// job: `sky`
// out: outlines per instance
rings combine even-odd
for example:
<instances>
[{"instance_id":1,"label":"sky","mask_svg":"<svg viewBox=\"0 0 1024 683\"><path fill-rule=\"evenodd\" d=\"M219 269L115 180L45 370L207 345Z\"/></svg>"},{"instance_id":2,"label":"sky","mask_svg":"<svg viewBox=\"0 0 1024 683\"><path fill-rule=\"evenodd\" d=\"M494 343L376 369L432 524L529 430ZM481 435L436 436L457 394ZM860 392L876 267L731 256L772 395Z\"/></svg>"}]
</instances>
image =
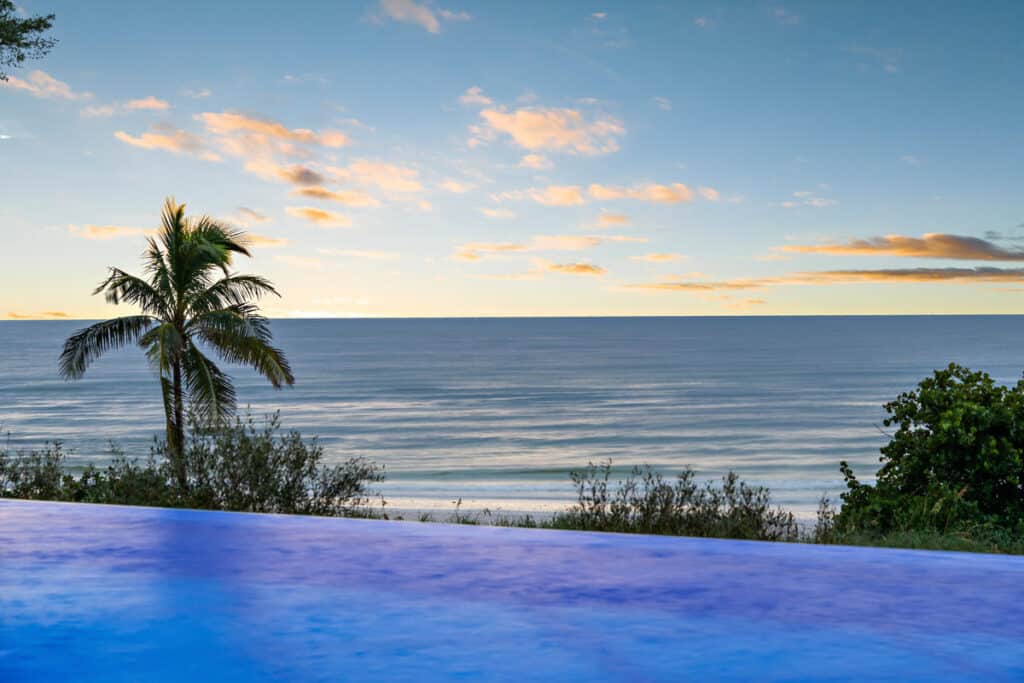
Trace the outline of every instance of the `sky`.
<instances>
[{"instance_id":1,"label":"sky","mask_svg":"<svg viewBox=\"0 0 1024 683\"><path fill-rule=\"evenodd\" d=\"M19 0L23 13L56 13L54 51L11 72L0 91L0 318L94 318L131 313L91 293L110 265L134 271L166 196L250 232L254 257L235 261L236 270L269 276L283 295L261 302L271 317L1024 313L1024 2L984 2L491 2L460 0L142 2Z\"/></svg>"}]
</instances>

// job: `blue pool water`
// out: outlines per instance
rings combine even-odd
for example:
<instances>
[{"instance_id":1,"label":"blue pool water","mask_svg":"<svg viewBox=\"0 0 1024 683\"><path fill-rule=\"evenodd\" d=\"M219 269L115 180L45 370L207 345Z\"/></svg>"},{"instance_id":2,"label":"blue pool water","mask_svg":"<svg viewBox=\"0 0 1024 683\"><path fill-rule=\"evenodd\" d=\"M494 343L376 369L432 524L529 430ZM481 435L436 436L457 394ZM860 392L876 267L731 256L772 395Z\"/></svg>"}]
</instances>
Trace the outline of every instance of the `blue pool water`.
<instances>
[{"instance_id":1,"label":"blue pool water","mask_svg":"<svg viewBox=\"0 0 1024 683\"><path fill-rule=\"evenodd\" d=\"M0 681L515 681L848 681L1024 681L1024 558L1015 557L389 522L8 501L0 501Z\"/></svg>"},{"instance_id":2,"label":"blue pool water","mask_svg":"<svg viewBox=\"0 0 1024 683\"><path fill-rule=\"evenodd\" d=\"M274 320L275 339L291 358L297 381L292 389L276 392L248 370L235 370L240 401L258 414L280 408L284 425L320 437L330 460L361 454L387 467L388 477L381 489L391 509L435 509L442 518L460 496L466 508L540 512L564 507L574 496L567 473L591 460L610 458L625 468L647 462L669 475L690 464L702 478L714 478L732 468L748 481L771 486L776 503L812 517L819 496L844 489L837 462L845 458L866 481L878 467L878 448L886 442L882 404L914 386L926 374L953 361L987 371L1002 382L1017 382L1024 367L1024 316L887 317L328 320ZM62 340L86 323L76 321L0 322L0 425L15 447L32 448L57 438L76 451L71 464L105 461L110 439L134 455L146 456L154 434L163 429L159 387L141 352L134 348L102 358L80 382L66 383L56 373Z\"/></svg>"}]
</instances>

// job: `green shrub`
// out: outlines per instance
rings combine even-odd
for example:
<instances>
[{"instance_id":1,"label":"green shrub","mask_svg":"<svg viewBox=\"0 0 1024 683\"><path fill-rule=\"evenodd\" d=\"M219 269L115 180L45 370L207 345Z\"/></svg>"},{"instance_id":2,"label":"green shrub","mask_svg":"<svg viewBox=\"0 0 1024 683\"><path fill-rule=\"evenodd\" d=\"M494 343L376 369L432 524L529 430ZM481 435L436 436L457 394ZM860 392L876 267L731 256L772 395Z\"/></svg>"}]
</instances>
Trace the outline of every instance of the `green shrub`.
<instances>
[{"instance_id":1,"label":"green shrub","mask_svg":"<svg viewBox=\"0 0 1024 683\"><path fill-rule=\"evenodd\" d=\"M599 465L591 464L584 470L570 474L577 491L577 503L566 512L556 514L544 525L554 528L760 540L794 541L799 539L799 528L792 513L770 506L770 491L763 487L751 487L740 480L732 471L723 477L720 486L708 483L703 486L697 484L693 470L684 470L672 484L648 467L635 467L629 476L613 488L608 485L612 470L610 461Z\"/></svg>"},{"instance_id":2,"label":"green shrub","mask_svg":"<svg viewBox=\"0 0 1024 683\"><path fill-rule=\"evenodd\" d=\"M931 531L943 533L971 528L1022 529L1024 520L1024 381L1010 388L995 383L989 375L953 364L920 382L916 390L902 394L884 407L888 414L883 424L898 428L882 451L876 485L861 484L845 461L839 465L847 486L836 525L840 531L858 531L884 534L896 531Z\"/></svg>"},{"instance_id":3,"label":"green shrub","mask_svg":"<svg viewBox=\"0 0 1024 683\"><path fill-rule=\"evenodd\" d=\"M112 462L104 468L89 466L77 477L67 472L65 451L59 443L28 453L0 452L0 496L78 502L337 516L367 516L373 494L368 487L383 480L383 470L362 458L352 458L332 467L323 463L323 450L316 440L305 441L297 431L281 434L279 418L275 413L260 427L250 418L214 428L204 428L194 422L184 452L188 486L183 488L168 459L166 445L157 442L146 462L124 458L124 453L112 448Z\"/></svg>"}]
</instances>

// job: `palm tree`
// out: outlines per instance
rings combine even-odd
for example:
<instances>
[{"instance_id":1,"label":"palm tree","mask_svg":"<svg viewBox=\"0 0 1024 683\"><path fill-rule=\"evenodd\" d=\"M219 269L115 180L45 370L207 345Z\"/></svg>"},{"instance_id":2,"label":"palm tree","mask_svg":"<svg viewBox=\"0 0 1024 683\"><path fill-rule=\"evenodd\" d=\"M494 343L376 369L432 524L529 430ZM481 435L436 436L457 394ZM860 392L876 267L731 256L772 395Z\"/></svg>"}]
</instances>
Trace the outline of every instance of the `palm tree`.
<instances>
[{"instance_id":1,"label":"palm tree","mask_svg":"<svg viewBox=\"0 0 1024 683\"><path fill-rule=\"evenodd\" d=\"M237 401L231 379L204 354L198 343L215 351L226 362L251 366L276 388L295 383L285 354L273 346L269 324L252 301L266 294L279 295L270 282L260 276L235 274L229 270L233 254L248 255L244 234L210 217L185 218L185 206L170 199L165 201L161 226L143 254L145 280L111 266L108 276L92 294L104 293L106 301L115 305L123 302L140 307L143 313L102 321L74 333L65 343L59 362L60 374L67 379L80 379L92 362L107 351L135 343L141 347L159 376L166 418L166 435L169 457L180 487L188 487L184 458L184 419L186 399L201 421L218 421L232 414Z\"/></svg>"}]
</instances>

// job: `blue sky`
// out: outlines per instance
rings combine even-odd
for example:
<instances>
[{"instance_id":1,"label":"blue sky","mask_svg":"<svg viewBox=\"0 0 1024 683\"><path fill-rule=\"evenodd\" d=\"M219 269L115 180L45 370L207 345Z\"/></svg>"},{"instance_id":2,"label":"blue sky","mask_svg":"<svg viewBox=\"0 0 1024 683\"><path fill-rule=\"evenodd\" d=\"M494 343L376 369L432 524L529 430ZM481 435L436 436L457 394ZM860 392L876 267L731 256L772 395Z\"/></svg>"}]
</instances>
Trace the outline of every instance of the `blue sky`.
<instances>
[{"instance_id":1,"label":"blue sky","mask_svg":"<svg viewBox=\"0 0 1024 683\"><path fill-rule=\"evenodd\" d=\"M131 269L167 195L188 203L189 209L234 222L255 234L254 258L236 265L274 278L284 297L264 304L269 315L563 315L1021 312L1024 176L1022 3L840 3L434 2L74 2L23 0L26 13L56 13L57 46L49 56L17 70L0 90L0 165L7 170L0 191L0 317L102 317L116 311L89 292L111 264Z\"/></svg>"}]
</instances>

